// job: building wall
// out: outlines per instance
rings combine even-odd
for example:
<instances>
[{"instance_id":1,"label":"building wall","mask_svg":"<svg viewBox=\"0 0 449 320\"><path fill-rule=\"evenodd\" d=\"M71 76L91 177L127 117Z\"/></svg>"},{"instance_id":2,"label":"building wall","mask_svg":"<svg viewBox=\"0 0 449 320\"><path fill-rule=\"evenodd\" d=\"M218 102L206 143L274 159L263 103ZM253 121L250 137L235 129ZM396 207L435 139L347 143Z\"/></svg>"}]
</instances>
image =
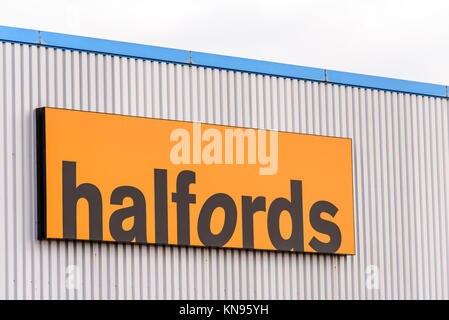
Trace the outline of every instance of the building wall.
<instances>
[{"instance_id":1,"label":"building wall","mask_svg":"<svg viewBox=\"0 0 449 320\"><path fill-rule=\"evenodd\" d=\"M449 298L448 271L449 238L448 197L449 160L448 99L415 95L215 69L19 44L0 42L0 130L1 134L0 163L0 299L321 299L372 299ZM202 122L353 138L353 162L356 256L343 256L220 249L170 247L147 245L104 244L83 242L38 241L36 229L36 186L34 109L40 106L61 107L130 115ZM78 274L80 281L79 289L70 289L71 279ZM376 271L379 286L376 290Z\"/></svg>"}]
</instances>

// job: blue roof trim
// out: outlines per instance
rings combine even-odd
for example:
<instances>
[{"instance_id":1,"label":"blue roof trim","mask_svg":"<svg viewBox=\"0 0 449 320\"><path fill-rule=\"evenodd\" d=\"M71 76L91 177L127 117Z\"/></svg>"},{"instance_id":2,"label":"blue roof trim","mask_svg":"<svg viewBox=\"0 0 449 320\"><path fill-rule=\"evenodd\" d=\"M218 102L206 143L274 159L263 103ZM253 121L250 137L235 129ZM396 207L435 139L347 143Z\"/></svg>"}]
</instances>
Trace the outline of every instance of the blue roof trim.
<instances>
[{"instance_id":1,"label":"blue roof trim","mask_svg":"<svg viewBox=\"0 0 449 320\"><path fill-rule=\"evenodd\" d=\"M234 57L221 55L198 52L191 52L192 62L193 64L198 65L218 68L234 70L270 75L306 79L308 80L325 81L325 73L323 69L314 68L280 63Z\"/></svg>"},{"instance_id":2,"label":"blue roof trim","mask_svg":"<svg viewBox=\"0 0 449 320\"><path fill-rule=\"evenodd\" d=\"M39 43L39 31L34 30L26 29L11 27L0 26L0 39L2 40L15 42L26 43Z\"/></svg>"},{"instance_id":3,"label":"blue roof trim","mask_svg":"<svg viewBox=\"0 0 449 320\"><path fill-rule=\"evenodd\" d=\"M327 70L327 81L332 83L341 84L350 84L355 86L373 88L401 92L405 92L425 95L447 97L447 87L443 85L432 84L428 83L404 80L366 75L339 71Z\"/></svg>"},{"instance_id":4,"label":"blue roof trim","mask_svg":"<svg viewBox=\"0 0 449 320\"><path fill-rule=\"evenodd\" d=\"M181 63L189 63L190 59L189 51L146 45L124 42L85 37L49 32L40 31L41 45L79 50L95 52L109 54L120 55L129 57L146 58L157 60Z\"/></svg>"},{"instance_id":5,"label":"blue roof trim","mask_svg":"<svg viewBox=\"0 0 449 320\"><path fill-rule=\"evenodd\" d=\"M3 26L0 26L0 41L22 43L75 50L161 61L193 65L237 71L291 78L309 80L382 90L440 97L449 97L448 86L412 81L329 70L279 63L198 52L123 42L49 32Z\"/></svg>"}]
</instances>

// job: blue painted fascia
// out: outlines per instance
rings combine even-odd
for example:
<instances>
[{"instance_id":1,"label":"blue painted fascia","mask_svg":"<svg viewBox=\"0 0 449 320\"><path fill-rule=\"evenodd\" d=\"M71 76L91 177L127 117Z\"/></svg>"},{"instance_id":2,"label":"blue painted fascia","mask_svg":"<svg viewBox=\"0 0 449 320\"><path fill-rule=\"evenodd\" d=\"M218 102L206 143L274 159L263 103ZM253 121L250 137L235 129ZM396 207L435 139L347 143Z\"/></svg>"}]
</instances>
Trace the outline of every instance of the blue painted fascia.
<instances>
[{"instance_id":1,"label":"blue painted fascia","mask_svg":"<svg viewBox=\"0 0 449 320\"><path fill-rule=\"evenodd\" d=\"M221 55L147 45L72 35L4 26L0 26L0 41L36 45L73 50L128 57L214 68L273 76L316 81L372 89L439 97L449 97L448 86L443 85L397 79L367 75L308 67Z\"/></svg>"},{"instance_id":2,"label":"blue painted fascia","mask_svg":"<svg viewBox=\"0 0 449 320\"><path fill-rule=\"evenodd\" d=\"M192 59L192 64L209 67L239 71L255 73L276 76L305 79L310 80L321 81L325 81L325 73L323 69L300 66L280 63L235 57L213 54L192 51L191 53Z\"/></svg>"},{"instance_id":3,"label":"blue painted fascia","mask_svg":"<svg viewBox=\"0 0 449 320\"><path fill-rule=\"evenodd\" d=\"M123 56L140 58L180 63L190 63L190 56L189 51L169 48L116 41L62 34L58 33L41 31L40 36L41 40L40 44L48 46L62 48L85 51Z\"/></svg>"},{"instance_id":4,"label":"blue painted fascia","mask_svg":"<svg viewBox=\"0 0 449 320\"><path fill-rule=\"evenodd\" d=\"M443 97L447 97L447 87L443 85L433 84L428 83L405 80L383 77L373 76L339 71L327 70L327 82L338 84L342 84L368 88L372 88L390 91L410 93L424 95Z\"/></svg>"},{"instance_id":5,"label":"blue painted fascia","mask_svg":"<svg viewBox=\"0 0 449 320\"><path fill-rule=\"evenodd\" d=\"M12 27L0 26L0 39L4 41L23 43L38 44L39 42L39 31L27 29L19 28Z\"/></svg>"}]
</instances>

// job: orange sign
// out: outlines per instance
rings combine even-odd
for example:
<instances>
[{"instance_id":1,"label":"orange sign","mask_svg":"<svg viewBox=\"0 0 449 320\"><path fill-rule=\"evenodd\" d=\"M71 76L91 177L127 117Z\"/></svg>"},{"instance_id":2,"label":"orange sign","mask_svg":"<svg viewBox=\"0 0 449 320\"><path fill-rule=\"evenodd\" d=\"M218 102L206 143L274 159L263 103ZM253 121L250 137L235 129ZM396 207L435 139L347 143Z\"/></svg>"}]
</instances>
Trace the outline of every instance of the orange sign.
<instances>
[{"instance_id":1,"label":"orange sign","mask_svg":"<svg viewBox=\"0 0 449 320\"><path fill-rule=\"evenodd\" d=\"M39 238L178 245L347 254L355 254L353 213L351 139L186 122L40 107L36 112L37 126Z\"/></svg>"}]
</instances>

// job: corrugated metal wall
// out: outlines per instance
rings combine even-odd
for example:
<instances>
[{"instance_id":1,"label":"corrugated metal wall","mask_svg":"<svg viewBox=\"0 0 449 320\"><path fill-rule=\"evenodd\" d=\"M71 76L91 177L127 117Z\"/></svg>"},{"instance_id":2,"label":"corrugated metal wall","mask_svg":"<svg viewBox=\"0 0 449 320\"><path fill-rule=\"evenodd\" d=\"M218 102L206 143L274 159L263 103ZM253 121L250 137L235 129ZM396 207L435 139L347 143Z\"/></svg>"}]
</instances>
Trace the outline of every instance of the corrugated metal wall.
<instances>
[{"instance_id":1,"label":"corrugated metal wall","mask_svg":"<svg viewBox=\"0 0 449 320\"><path fill-rule=\"evenodd\" d=\"M1 134L0 165L0 298L13 299L143 299L151 298L164 299L322 299L449 298L448 272L449 236L448 232L449 130L448 99L443 99L204 68L179 65L0 42L0 130ZM36 181L33 109L40 106L59 107L172 119L187 120L353 138L353 152L356 246L356 256L340 256L215 249L45 241L36 241ZM72 287L76 274L81 282L77 290Z\"/></svg>"}]
</instances>

